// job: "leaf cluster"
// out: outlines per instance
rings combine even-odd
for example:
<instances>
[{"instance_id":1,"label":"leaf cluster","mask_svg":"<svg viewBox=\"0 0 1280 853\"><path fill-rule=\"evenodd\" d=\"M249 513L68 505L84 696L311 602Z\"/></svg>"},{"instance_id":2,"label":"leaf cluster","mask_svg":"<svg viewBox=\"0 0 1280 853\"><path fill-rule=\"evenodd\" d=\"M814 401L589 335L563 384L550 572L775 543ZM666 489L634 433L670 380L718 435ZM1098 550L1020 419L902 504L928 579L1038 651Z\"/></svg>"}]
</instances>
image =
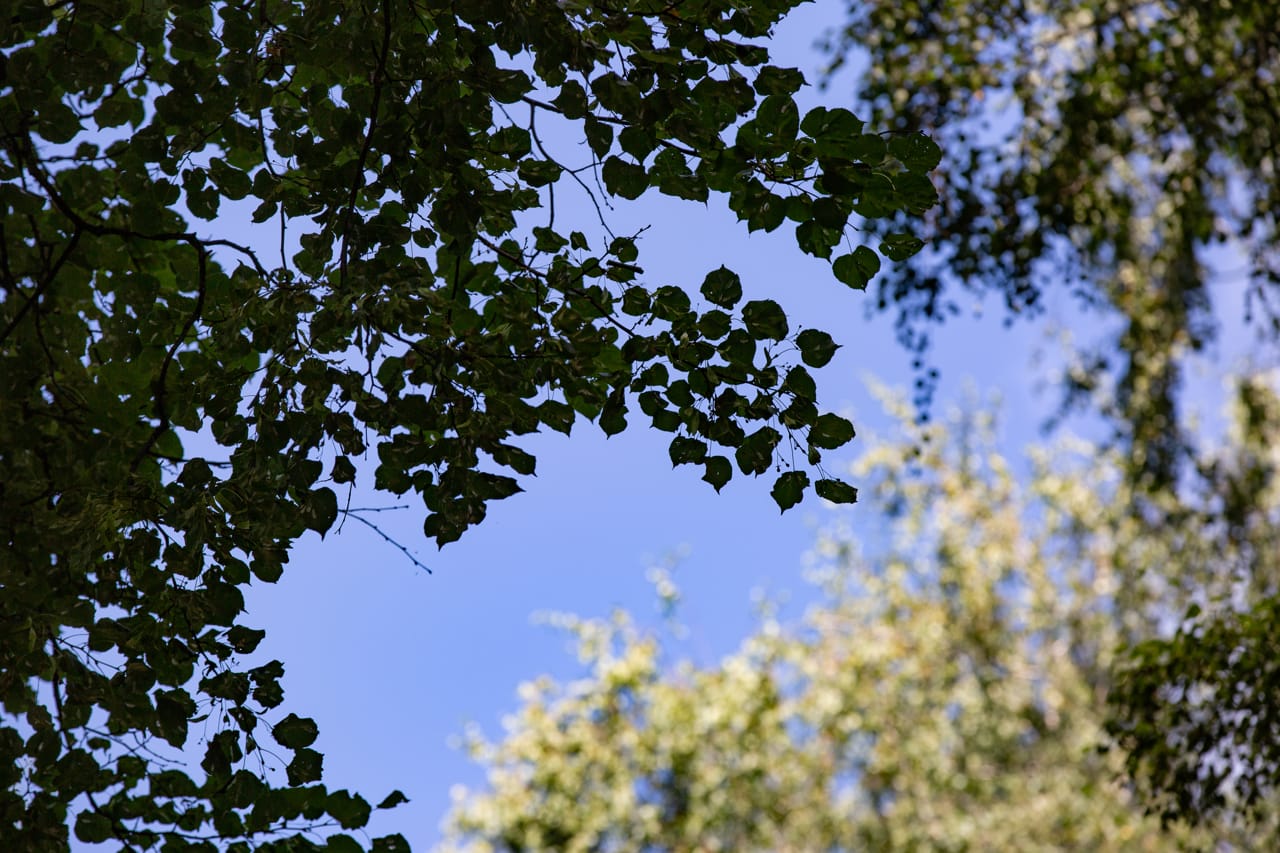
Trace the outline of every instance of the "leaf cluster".
<instances>
[{"instance_id":1,"label":"leaf cluster","mask_svg":"<svg viewBox=\"0 0 1280 853\"><path fill-rule=\"evenodd\" d=\"M821 474L821 455L853 438L849 421L821 410L810 368L827 364L838 345L817 329L794 334L776 301L744 301L738 276L724 267L676 286L647 286L635 237L556 221L556 192L583 192L597 206L651 192L697 202L720 198L753 230L794 224L800 249L829 258L856 220L924 209L936 150L922 137L894 154L847 111L797 112L800 72L772 65L761 41L793 2L614 3L398 0L264 0L257 2L18 0L0 16L0 599L0 765L9 768L0 810L6 848L63 849L70 823L80 840L141 848L316 846L305 826L363 827L370 809L359 797L323 788L312 723L280 714L282 664L249 660L262 634L241 623L244 585L278 580L298 536L331 530L366 457L377 489L421 496L425 534L442 544L457 538L536 469L517 437L590 420L612 435L636 415L671 435L671 461L697 465L717 490L734 475L777 472L773 495L785 510L812 488L828 500L853 501L853 487ZM835 259L836 278L861 289L880 266L875 251L862 246ZM152 747L186 748L193 723L206 723L200 772L172 768ZM258 225L246 244L227 226L242 213ZM884 253L899 258L918 244L886 239ZM324 843L339 851L355 844L340 833ZM278 785L265 771L283 766L288 780ZM393 836L374 849L400 849Z\"/></svg>"}]
</instances>

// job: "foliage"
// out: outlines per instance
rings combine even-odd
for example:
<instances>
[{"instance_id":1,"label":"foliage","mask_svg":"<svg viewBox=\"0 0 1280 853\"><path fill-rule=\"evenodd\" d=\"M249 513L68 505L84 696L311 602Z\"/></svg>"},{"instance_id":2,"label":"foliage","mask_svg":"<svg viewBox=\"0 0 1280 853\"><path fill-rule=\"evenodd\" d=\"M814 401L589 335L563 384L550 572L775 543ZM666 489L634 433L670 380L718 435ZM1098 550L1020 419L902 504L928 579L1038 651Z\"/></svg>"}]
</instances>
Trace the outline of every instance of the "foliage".
<instances>
[{"instance_id":1,"label":"foliage","mask_svg":"<svg viewBox=\"0 0 1280 853\"><path fill-rule=\"evenodd\" d=\"M299 535L330 530L365 454L376 455L375 487L423 497L426 535L444 544L484 518L487 503L516 493L536 463L512 438L586 419L615 434L635 404L652 426L670 433L672 462L700 465L717 490L734 475L780 471L773 494L785 509L807 491L849 502L853 488L822 475L821 454L853 437L849 422L819 410L811 368L827 363L837 344L820 330L793 331L775 300L744 301L740 278L724 266L674 287L645 285L636 235L612 235L605 220L570 223L556 193L583 192L596 207L653 192L695 202L722 200L753 230L794 226L801 249L833 260L836 278L862 289L881 263L872 248L840 249L850 222L929 208L937 147L914 133L885 140L844 109L799 112L793 96L805 81L797 70L772 65L762 41L795 0L666 2L352 0L15 0L0 18L0 582L1 832L5 849L64 849L70 821L79 840L168 849L321 844L299 830L317 824L354 831L370 817L366 800L323 787L314 724L293 714L279 720L281 662L246 663L264 634L240 623L245 584L277 580ZM200 771L173 763L199 720L207 720ZM909 227L885 236L881 252L900 259L918 246ZM286 765L287 785L266 777L275 764ZM819 476L790 468L794 450ZM326 843L337 851L356 843L342 834ZM375 850L401 849L394 837L374 841Z\"/></svg>"},{"instance_id":2,"label":"foliage","mask_svg":"<svg viewBox=\"0 0 1280 853\"><path fill-rule=\"evenodd\" d=\"M1205 460L1180 396L1187 357L1212 345L1221 320L1242 294L1256 340L1252 366L1274 366L1280 321L1276 299L1280 273L1276 212L1280 207L1275 140L1280 134L1280 44L1273 3L1154 0L1073 0L1055 3L978 0L857 0L849 4L848 26L828 44L836 66L864 52L871 59L858 92L890 127L933 134L945 152L938 174L941 202L918 233L932 248L879 280L879 306L897 309L902 339L923 350L932 324L958 310L965 295L996 292L1014 314L1040 315L1049 288L1066 288L1103 315L1101 339L1078 354L1066 372L1064 413L1076 405L1098 406L1114 425L1134 489L1129 506L1135 524L1163 542L1169 525L1186 531L1204 562L1196 571L1213 599L1235 581L1247 591L1229 612L1209 607L1185 625L1177 642L1152 641L1139 649L1113 723L1139 755L1165 815L1196 818L1277 786L1280 746L1266 709L1280 704L1280 691L1266 664L1277 604L1270 584L1274 523L1270 466L1254 441L1240 459ZM1236 793L1224 801L1210 766L1227 742L1241 769ZM1181 757L1164 740L1170 729L1185 733ZM1214 288L1215 267L1225 257L1233 270ZM1255 405L1252 416L1280 417L1278 407ZM1259 440L1280 429L1253 421ZM925 375L920 400L927 401L933 382ZM1188 582L1171 568L1168 583ZM1188 565L1176 550L1170 567Z\"/></svg>"},{"instance_id":3,"label":"foliage","mask_svg":"<svg viewBox=\"0 0 1280 853\"><path fill-rule=\"evenodd\" d=\"M1280 331L1276 286L1280 281L1276 212L1280 207L1274 141L1280 131L1275 82L1280 73L1280 43L1273 4L1260 0L1227 3L1174 0L1073 0L1053 3L994 0L857 0L849 4L849 25L829 44L836 66L865 51L871 62L857 93L892 127L935 133L945 153L938 175L942 201L919 234L934 250L879 281L880 306L896 306L904 339L918 347L928 343L928 326L960 308L962 292L998 292L1014 314L1039 314L1047 288L1067 287L1093 307L1106 307L1122 322L1116 339L1086 354L1068 379L1075 403L1099 399L1093 389L1107 387L1110 409L1130 450L1131 476L1158 489L1174 483L1190 439L1177 397L1185 357L1211 343L1223 305L1211 295L1208 250L1225 244L1247 258L1249 311L1272 344Z\"/></svg>"},{"instance_id":4,"label":"foliage","mask_svg":"<svg viewBox=\"0 0 1280 853\"><path fill-rule=\"evenodd\" d=\"M1168 819L1198 819L1224 814L1276 821L1275 805L1280 771L1280 677L1277 673L1276 630L1280 612L1280 401L1273 377L1254 377L1239 384L1232 433L1226 446L1201 454L1188 500L1148 504L1148 525L1176 545L1160 557L1167 578L1184 580L1185 609L1172 636L1150 638L1136 645L1121 667L1112 699L1116 711L1108 726L1126 753L1130 767L1146 784L1151 807Z\"/></svg>"},{"instance_id":5,"label":"foliage","mask_svg":"<svg viewBox=\"0 0 1280 853\"><path fill-rule=\"evenodd\" d=\"M1121 781L1122 755L1102 748L1113 651L1126 636L1149 636L1184 593L1165 581L1186 566L1191 587L1200 588L1199 541L1186 542L1176 526L1149 530L1133 523L1125 505L1131 496L1119 454L1081 443L1036 458L1030 486L1022 488L994 447L990 419L969 416L872 449L856 469L890 528L884 553L862 559L847 528L825 536L818 546L825 595L797 627L768 618L739 651L713 666L665 665L659 640L637 630L623 613L608 621L565 619L591 672L583 680L561 685L544 678L522 687L522 705L496 744L473 734L470 747L488 770L488 790L461 793L449 820L451 850L1167 850L1219 841L1265 850L1273 829L1223 821L1206 830L1163 827Z\"/></svg>"}]
</instances>

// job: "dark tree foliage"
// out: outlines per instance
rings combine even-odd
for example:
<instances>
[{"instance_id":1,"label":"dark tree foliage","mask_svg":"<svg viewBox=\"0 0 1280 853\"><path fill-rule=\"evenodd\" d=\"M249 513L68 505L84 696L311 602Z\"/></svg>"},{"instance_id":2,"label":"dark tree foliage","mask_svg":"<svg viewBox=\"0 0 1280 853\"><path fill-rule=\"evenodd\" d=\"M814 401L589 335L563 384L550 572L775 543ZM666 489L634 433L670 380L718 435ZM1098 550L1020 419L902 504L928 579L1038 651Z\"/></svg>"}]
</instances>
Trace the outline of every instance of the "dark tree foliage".
<instances>
[{"instance_id":1,"label":"dark tree foliage","mask_svg":"<svg viewBox=\"0 0 1280 853\"><path fill-rule=\"evenodd\" d=\"M771 493L784 510L807 492L848 503L855 489L821 473L822 453L853 438L851 423L819 409L812 369L828 362L837 344L821 330L792 331L777 301L745 301L739 277L727 268L691 272L682 286L647 286L636 241L592 220L572 228L556 217L555 192L581 192L599 204L653 193L727 205L754 231L794 226L800 249L832 261L836 279L861 290L881 266L876 250L848 242L849 221L921 213L936 201L928 175L940 152L918 133L874 134L846 109L797 111L800 72L772 65L762 41L794 1L407 0L13 0L0 17L0 766L0 849L63 850L69 837L137 849L353 849L372 808L361 796L324 787L314 722L283 710L282 663L242 664L264 633L241 623L244 585L278 580L299 535L330 530L363 458L377 489L422 497L427 537L453 541L536 467L517 437L590 420L612 435L636 416L671 435L671 461L698 465L717 490L734 474L778 473ZM905 226L877 242L882 255L902 259L920 245ZM252 243L238 242L233 222L255 222ZM374 850L402 850L401 837L374 840ZM175 760L195 748L198 769Z\"/></svg>"}]
</instances>

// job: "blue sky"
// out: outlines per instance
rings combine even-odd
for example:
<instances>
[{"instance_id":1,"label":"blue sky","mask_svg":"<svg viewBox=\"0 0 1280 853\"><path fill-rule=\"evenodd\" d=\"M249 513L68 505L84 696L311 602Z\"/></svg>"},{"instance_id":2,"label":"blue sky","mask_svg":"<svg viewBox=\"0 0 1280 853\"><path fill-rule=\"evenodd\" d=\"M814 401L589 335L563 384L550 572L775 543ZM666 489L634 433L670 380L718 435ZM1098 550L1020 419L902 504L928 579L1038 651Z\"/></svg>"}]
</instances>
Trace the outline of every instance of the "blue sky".
<instances>
[{"instance_id":1,"label":"blue sky","mask_svg":"<svg viewBox=\"0 0 1280 853\"><path fill-rule=\"evenodd\" d=\"M287 664L285 708L317 719L328 784L356 789L374 802L392 789L404 790L412 802L376 819L370 833L403 832L420 851L436 842L452 784L479 784L482 772L449 743L471 720L496 736L502 715L515 709L517 683L547 673L564 677L577 671L564 636L529 619L537 611L570 611L593 617L623 606L648 623L660 621L645 570L678 552L683 554L674 573L684 596L679 620L691 629L684 646L696 658L710 661L733 648L753 625L751 590L805 592L800 566L817 527L832 517L813 495L781 517L769 494L771 479L735 479L718 496L692 467L671 470L664 435L645 430L634 417L632 429L608 440L591 424L579 424L571 437L539 434L523 445L538 456L538 475L525 483L526 492L492 506L486 521L440 552L421 536L421 506L370 516L434 571L428 576L367 528L349 520L340 533L301 541L281 582L249 590L247 624L269 630L259 654ZM906 388L911 381L910 356L894 342L891 315L865 317L870 298L835 282L826 263L801 254L788 228L752 236L715 200L709 207L646 197L620 204L610 222L620 235L651 224L640 243L646 284L696 283L722 262L741 274L748 298L773 297L788 310L793 330L813 325L831 332L844 347L818 375L827 407L853 413L860 436L831 467L840 468L861 450L869 433L892 428L866 391L865 376ZM943 374L937 405L962 399L967 384L1003 394L1004 439L1011 449L1031 442L1055 399L1032 393L1045 368L1032 365L1034 354L1056 355L1043 324L1003 327L1000 307L991 303L985 319L965 315L940 330L932 358ZM810 45L841 17L840 4L826 1L805 6L781 27L774 43L778 63L799 65L815 81L822 57ZM804 96L812 103L847 104L848 85ZM385 506L403 502L366 491L354 495L351 506ZM1073 317L1069 297L1050 297L1052 316ZM876 524L869 507L853 508L859 526ZM574 215L563 195L561 216Z\"/></svg>"}]
</instances>

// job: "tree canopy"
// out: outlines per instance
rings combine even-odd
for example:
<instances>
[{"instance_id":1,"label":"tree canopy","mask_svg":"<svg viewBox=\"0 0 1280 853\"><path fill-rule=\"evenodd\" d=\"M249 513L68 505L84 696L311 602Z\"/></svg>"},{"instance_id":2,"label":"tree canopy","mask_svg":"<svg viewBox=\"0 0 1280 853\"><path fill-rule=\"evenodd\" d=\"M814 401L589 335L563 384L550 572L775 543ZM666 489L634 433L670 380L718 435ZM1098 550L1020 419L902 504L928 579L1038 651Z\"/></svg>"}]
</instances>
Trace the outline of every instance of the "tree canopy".
<instances>
[{"instance_id":1,"label":"tree canopy","mask_svg":"<svg viewBox=\"0 0 1280 853\"><path fill-rule=\"evenodd\" d=\"M734 475L775 472L771 495L784 510L810 491L838 503L855 500L854 488L822 471L822 455L854 437L848 420L820 409L812 369L828 363L838 345L826 331L793 328L775 299L744 300L740 277L725 265L661 287L646 282L636 235L613 235L605 218L572 222L557 193L626 203L648 192L729 207L752 231L793 227L800 250L831 260L835 279L861 290L882 265L920 248L911 228L892 229L870 246L851 241L852 224L930 208L938 148L918 132L881 134L846 109L797 109L801 72L771 64L765 36L795 2L586 2L259 0L237 1L17 0L0 17L0 618L1 834L7 847L64 849L70 823L80 841L174 850L319 845L300 829L318 823L353 831L369 819L364 798L323 787L314 722L282 709L281 662L242 666L264 633L241 622L245 584L277 580L299 535L331 529L367 455L377 489L422 497L425 534L443 545L484 519L487 503L514 494L536 465L517 437L590 420L612 435L634 417L670 434L671 462L698 465L717 490ZM198 771L174 762L200 720L208 727ZM276 784L263 769L285 764L288 783ZM341 832L326 844L337 851L356 844ZM374 849L399 850L402 838L375 840Z\"/></svg>"},{"instance_id":2,"label":"tree canopy","mask_svg":"<svg viewBox=\"0 0 1280 853\"><path fill-rule=\"evenodd\" d=\"M1277 731L1267 708L1280 705L1280 688L1270 668L1277 604L1272 544L1241 545L1277 524L1269 502L1275 474L1267 447L1279 427L1271 380L1250 383L1239 458L1206 461L1184 391L1188 361L1213 347L1222 326L1249 338L1247 370L1267 370L1280 364L1277 139L1280 135L1280 44L1273 3L1083 0L1033 2L852 0L845 23L827 42L834 67L868 60L852 94L874 123L933 135L945 153L936 175L941 199L917 232L931 248L878 278L878 305L897 314L902 340L926 350L933 325L958 312L973 294L999 294L1013 316L1044 316L1049 292L1069 292L1095 316L1064 376L1064 413L1078 406L1108 418L1133 485L1132 523L1160 538L1167 524L1224 549L1201 551L1210 599L1174 638L1148 638L1138 654L1114 721L1170 814L1195 819L1224 806L1218 757L1227 743L1238 764L1237 795L1249 799L1277 785ZM921 379L921 402L927 402L934 382L927 372ZM1221 584L1239 584L1234 601ZM1221 540L1224 528L1244 538Z\"/></svg>"},{"instance_id":3,"label":"tree canopy","mask_svg":"<svg viewBox=\"0 0 1280 853\"><path fill-rule=\"evenodd\" d=\"M1014 315L1042 315L1047 291L1064 288L1119 320L1117 334L1091 342L1068 379L1075 402L1103 402L1129 451L1132 475L1157 488L1169 486L1186 461L1190 435L1178 395L1187 356L1211 344L1224 312L1237 308L1235 287L1214 288L1210 249L1226 246L1243 257L1246 312L1273 360L1280 327L1277 299L1280 270L1276 214L1280 201L1274 140L1280 133L1275 81L1280 74L1280 43L1270 2L1075 0L1054 3L959 0L938 3L854 0L848 4L848 21L827 43L835 67L862 57L870 60L853 93L875 119L899 130L927 131L945 151L937 179L942 199L918 232L932 250L878 279L879 305L898 312L904 341L926 346L931 326L960 309L965 294L996 292Z\"/></svg>"},{"instance_id":4,"label":"tree canopy","mask_svg":"<svg viewBox=\"0 0 1280 853\"><path fill-rule=\"evenodd\" d=\"M1014 463L996 449L991 418L970 412L913 432L909 405L896 403L904 434L872 447L854 469L872 498L861 510L889 527L885 549L865 553L851 527L838 523L819 539L816 572L824 593L797 624L766 611L757 632L736 652L708 665L675 660L660 634L641 631L624 611L607 620L561 617L587 670L581 679L560 682L544 677L521 687L519 707L495 743L474 732L468 745L488 772L484 790L459 792L447 828L446 850L1146 850L1207 849L1218 841L1253 850L1275 846L1275 813L1251 824L1227 809L1203 827L1167 826L1123 776L1125 752L1108 748L1109 693L1122 642L1155 635L1186 600L1230 581L1205 567L1205 553L1246 547L1226 534L1134 524L1127 505L1134 495L1120 452L1069 440L1032 455L1033 477L1023 486L1013 474ZM1258 509L1276 512L1273 492ZM664 578L660 594L674 595Z\"/></svg>"}]
</instances>

